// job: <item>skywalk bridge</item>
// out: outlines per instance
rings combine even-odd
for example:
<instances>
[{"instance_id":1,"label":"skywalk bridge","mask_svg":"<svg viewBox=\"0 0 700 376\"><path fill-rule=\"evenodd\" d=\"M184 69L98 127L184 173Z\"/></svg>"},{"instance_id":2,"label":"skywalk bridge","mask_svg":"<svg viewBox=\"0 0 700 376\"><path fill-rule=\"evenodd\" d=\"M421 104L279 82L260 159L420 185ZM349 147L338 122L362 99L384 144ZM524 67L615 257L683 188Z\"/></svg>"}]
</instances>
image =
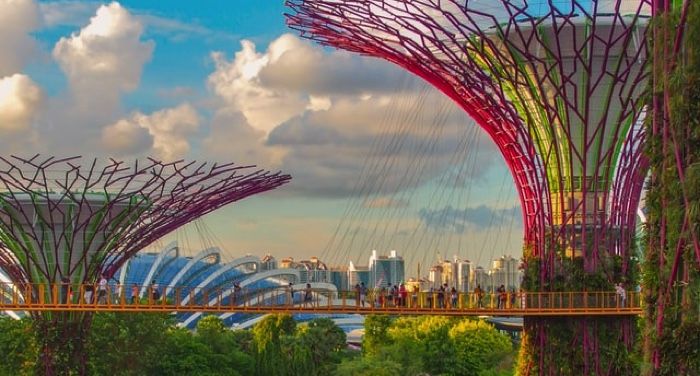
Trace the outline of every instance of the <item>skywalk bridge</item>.
<instances>
[{"instance_id":1,"label":"skywalk bridge","mask_svg":"<svg viewBox=\"0 0 700 376\"><path fill-rule=\"evenodd\" d=\"M614 291L552 292L503 294L488 294L460 293L455 297L435 292L410 293L404 298L378 292L368 293L363 302L355 292L335 291L333 285L317 283L326 287L305 290L285 288L247 291L231 289L203 289L187 287L174 287L166 298L161 299L150 286L120 287L111 286L101 291L98 286L34 285L21 286L5 285L0 290L0 311L80 311L103 312L179 312L267 314L272 313L363 314L472 316L629 316L642 314L641 296L638 292L627 291L624 299ZM146 288L146 297L131 299L131 288L138 289Z\"/></svg>"}]
</instances>

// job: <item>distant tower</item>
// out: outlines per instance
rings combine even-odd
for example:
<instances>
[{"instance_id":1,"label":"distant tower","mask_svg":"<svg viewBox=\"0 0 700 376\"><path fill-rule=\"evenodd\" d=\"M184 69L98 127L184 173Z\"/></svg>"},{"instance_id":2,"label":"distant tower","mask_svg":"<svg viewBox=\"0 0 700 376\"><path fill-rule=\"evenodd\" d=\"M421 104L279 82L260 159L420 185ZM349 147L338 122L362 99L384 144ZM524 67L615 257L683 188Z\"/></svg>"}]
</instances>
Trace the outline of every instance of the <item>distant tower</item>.
<instances>
[{"instance_id":1,"label":"distant tower","mask_svg":"<svg viewBox=\"0 0 700 376\"><path fill-rule=\"evenodd\" d=\"M84 160L78 157L61 159L33 157L27 159L14 157L0 157L0 240L3 249L0 253L0 265L15 286L23 287L24 299L51 302L55 302L56 288L64 283L74 286L97 282L102 274L109 279L126 260L151 243L181 226L225 205L255 194L273 189L289 181L289 175L273 174L247 166L185 162L165 163L150 159L129 164L111 159L100 165L98 160ZM53 375L58 371L81 374L85 372L84 339L90 324L90 315L86 313L34 312L35 326L41 339L43 373ZM75 293L72 300L77 303L81 294Z\"/></svg>"},{"instance_id":2,"label":"distant tower","mask_svg":"<svg viewBox=\"0 0 700 376\"><path fill-rule=\"evenodd\" d=\"M288 26L323 44L389 60L433 84L465 110L493 139L511 172L520 198L524 223L526 287L531 291L611 288L614 282L628 281L637 208L647 165L640 147L645 135L640 123L647 76L646 24L651 13L651 0L287 0L287 5L295 12L288 16ZM587 374L631 372L629 359L622 360L631 349L634 325L630 319L580 319L563 320L527 319L521 374L558 374L562 372Z\"/></svg>"}]
</instances>

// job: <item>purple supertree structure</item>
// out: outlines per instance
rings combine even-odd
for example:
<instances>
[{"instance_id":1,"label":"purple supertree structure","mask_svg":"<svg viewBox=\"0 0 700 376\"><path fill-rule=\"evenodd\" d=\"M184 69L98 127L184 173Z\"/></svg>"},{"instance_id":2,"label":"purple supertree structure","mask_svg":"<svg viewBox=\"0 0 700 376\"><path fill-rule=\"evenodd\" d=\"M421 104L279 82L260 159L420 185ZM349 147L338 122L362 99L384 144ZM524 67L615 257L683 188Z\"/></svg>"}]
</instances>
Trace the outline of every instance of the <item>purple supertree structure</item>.
<instances>
[{"instance_id":1,"label":"purple supertree structure","mask_svg":"<svg viewBox=\"0 0 700 376\"><path fill-rule=\"evenodd\" d=\"M0 257L0 265L27 300L55 302L56 286L70 285L74 286L95 283L102 274L109 278L129 258L149 244L181 226L225 205L255 194L270 190L288 182L291 176L261 170L248 166L186 162L165 163L151 158L131 164L115 160L86 160L76 157L59 159L53 157L43 158L38 155L30 158L0 157ZM41 347L40 374L86 373L83 344L92 315L72 312L35 313L33 315ZM81 294L75 294L73 298L77 302Z\"/></svg>"},{"instance_id":2,"label":"purple supertree structure","mask_svg":"<svg viewBox=\"0 0 700 376\"><path fill-rule=\"evenodd\" d=\"M286 4L294 11L288 17L288 26L323 44L389 60L434 85L467 112L493 139L511 172L521 201L524 224L525 287L531 291L570 291L612 289L614 283L624 283L629 289L635 285L632 260L635 223L647 162L642 153L644 101L642 97L648 76L646 34L653 0L288 0ZM588 318L566 319L527 319L519 369L524 374L627 374L634 371L628 356L636 332L631 318Z\"/></svg>"}]
</instances>

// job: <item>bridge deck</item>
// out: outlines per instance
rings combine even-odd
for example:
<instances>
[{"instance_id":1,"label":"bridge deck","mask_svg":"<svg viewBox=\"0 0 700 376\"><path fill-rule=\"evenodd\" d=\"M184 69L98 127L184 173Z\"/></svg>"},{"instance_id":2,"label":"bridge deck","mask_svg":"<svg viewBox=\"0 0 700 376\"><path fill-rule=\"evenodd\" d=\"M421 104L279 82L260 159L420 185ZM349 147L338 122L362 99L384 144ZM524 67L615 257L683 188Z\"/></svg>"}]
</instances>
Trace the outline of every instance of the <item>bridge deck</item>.
<instances>
[{"instance_id":1,"label":"bridge deck","mask_svg":"<svg viewBox=\"0 0 700 376\"><path fill-rule=\"evenodd\" d=\"M485 294L461 293L455 295L432 292L408 293L402 298L395 298L389 294L378 292L367 293L364 305L355 292L340 292L329 290L292 290L281 288L248 291L228 289L201 289L186 287L174 287L166 299L156 299L159 294L153 294L149 286L146 298L127 298L127 289L111 286L101 292L98 286L81 286L76 289L60 285L48 286L37 285L20 288L4 286L0 291L0 311L67 311L162 312L249 313L253 314L276 313L363 314L416 315L484 316L619 316L641 315L642 311L640 293L627 291L625 298L612 291Z\"/></svg>"}]
</instances>

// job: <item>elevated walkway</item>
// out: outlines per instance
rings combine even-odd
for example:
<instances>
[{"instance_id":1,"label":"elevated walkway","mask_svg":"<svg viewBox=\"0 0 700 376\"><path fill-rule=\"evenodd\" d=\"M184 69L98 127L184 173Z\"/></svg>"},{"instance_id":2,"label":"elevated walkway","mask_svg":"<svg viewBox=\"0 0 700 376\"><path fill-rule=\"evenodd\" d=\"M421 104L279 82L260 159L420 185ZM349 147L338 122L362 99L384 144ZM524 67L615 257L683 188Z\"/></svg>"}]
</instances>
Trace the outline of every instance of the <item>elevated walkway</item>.
<instances>
[{"instance_id":1,"label":"elevated walkway","mask_svg":"<svg viewBox=\"0 0 700 376\"><path fill-rule=\"evenodd\" d=\"M13 286L5 286L5 295L0 297L0 311L64 311L163 312L248 313L255 314L276 313L424 315L530 317L537 316L632 316L642 314L641 297L638 292L627 292L625 300L614 292L607 291L591 292L562 292L505 294L500 296L495 294L486 294L479 297L471 293L460 293L453 299L447 293L447 298L437 293L411 293L402 300L376 293L369 293L363 303L354 292L339 292L325 288L306 291L294 289L293 293L284 288L248 291L228 289L206 289L183 286L173 287L176 291L173 299L155 299L149 286L144 286L148 292L147 298L131 300L126 294L126 289L112 286L101 294L95 286L37 285L28 285L20 288Z\"/></svg>"}]
</instances>

